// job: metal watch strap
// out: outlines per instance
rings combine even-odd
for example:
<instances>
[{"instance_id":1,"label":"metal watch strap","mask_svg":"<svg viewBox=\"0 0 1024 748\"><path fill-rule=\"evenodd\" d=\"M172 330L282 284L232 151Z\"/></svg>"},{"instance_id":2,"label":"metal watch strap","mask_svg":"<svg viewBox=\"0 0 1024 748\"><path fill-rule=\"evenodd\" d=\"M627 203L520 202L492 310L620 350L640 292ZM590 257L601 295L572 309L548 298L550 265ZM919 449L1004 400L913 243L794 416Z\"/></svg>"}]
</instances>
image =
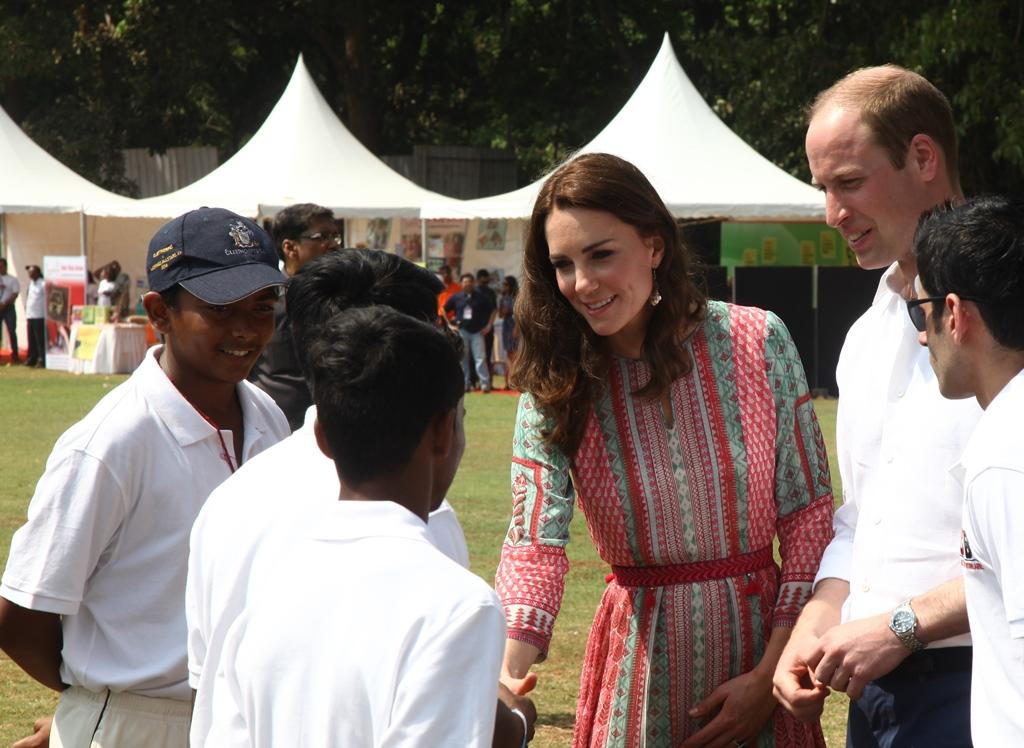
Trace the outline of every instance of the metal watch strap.
<instances>
[{"instance_id":1,"label":"metal watch strap","mask_svg":"<svg viewBox=\"0 0 1024 748\"><path fill-rule=\"evenodd\" d=\"M890 620L889 628L897 637L903 645L913 653L924 649L926 645L916 636L916 631L918 624L917 616L910 604L910 598L900 603L894 610ZM913 620L913 626L908 630L900 630L896 627L895 623L897 616L902 613L908 614Z\"/></svg>"}]
</instances>

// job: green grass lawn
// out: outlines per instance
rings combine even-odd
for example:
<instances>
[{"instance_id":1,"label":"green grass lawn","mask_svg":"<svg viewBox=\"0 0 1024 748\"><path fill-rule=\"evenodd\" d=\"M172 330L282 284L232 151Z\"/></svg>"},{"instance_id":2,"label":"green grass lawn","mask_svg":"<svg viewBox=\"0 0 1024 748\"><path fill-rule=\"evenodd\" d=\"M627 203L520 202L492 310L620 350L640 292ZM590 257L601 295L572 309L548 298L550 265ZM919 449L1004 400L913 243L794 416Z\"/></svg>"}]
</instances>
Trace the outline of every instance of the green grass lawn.
<instances>
[{"instance_id":1,"label":"green grass lawn","mask_svg":"<svg viewBox=\"0 0 1024 748\"><path fill-rule=\"evenodd\" d=\"M24 522L26 506L55 439L124 377L80 376L15 367L0 367L0 401L4 420L0 430L0 557L6 559L13 531ZM473 394L467 398L467 448L461 470L448 496L465 530L473 570L492 582L510 509L508 484L511 440L516 398L497 392L489 395ZM569 745L573 723L579 671L588 630L603 588L607 568L598 558L578 512L572 524L573 541L569 549L571 564L564 601L547 662L538 666L539 683L534 696L540 713L538 733L532 745L541 748ZM7 745L29 733L35 718L54 708L56 695L27 678L11 661L0 653L0 745ZM828 699L824 721L826 738L830 746L845 745L846 698L840 695ZM815 403L828 446L834 466L835 401L820 400ZM838 474L833 475L837 501L839 497Z\"/></svg>"}]
</instances>

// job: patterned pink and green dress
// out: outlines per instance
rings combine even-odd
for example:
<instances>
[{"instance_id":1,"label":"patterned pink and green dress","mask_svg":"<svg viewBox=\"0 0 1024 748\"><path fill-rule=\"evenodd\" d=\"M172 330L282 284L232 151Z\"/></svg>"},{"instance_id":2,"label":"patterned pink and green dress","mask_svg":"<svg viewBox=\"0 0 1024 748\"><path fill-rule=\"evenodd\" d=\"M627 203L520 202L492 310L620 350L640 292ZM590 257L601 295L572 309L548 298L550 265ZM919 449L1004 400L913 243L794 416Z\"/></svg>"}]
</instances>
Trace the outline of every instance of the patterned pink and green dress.
<instances>
[{"instance_id":1,"label":"patterned pink and green dress","mask_svg":"<svg viewBox=\"0 0 1024 748\"><path fill-rule=\"evenodd\" d=\"M686 712L726 680L748 671L759 661L772 628L792 626L808 596L823 551L831 537L833 503L826 451L808 393L803 367L788 332L777 316L761 310L710 302L705 322L686 344L694 359L693 371L670 386L673 425L669 425L659 403L630 396L648 379L644 362L614 358L605 393L591 410L577 457L572 460L540 439L545 420L527 393L520 399L514 438L512 474L513 514L495 584L506 610L509 637L531 643L546 652L561 602L568 563L565 551L574 499L578 500L599 555L616 573L606 589L591 630L581 676L574 745L592 747L675 746L702 726ZM749 746L824 746L820 727L799 724L779 706L763 732ZM772 558L773 540L779 537L780 571Z\"/></svg>"}]
</instances>

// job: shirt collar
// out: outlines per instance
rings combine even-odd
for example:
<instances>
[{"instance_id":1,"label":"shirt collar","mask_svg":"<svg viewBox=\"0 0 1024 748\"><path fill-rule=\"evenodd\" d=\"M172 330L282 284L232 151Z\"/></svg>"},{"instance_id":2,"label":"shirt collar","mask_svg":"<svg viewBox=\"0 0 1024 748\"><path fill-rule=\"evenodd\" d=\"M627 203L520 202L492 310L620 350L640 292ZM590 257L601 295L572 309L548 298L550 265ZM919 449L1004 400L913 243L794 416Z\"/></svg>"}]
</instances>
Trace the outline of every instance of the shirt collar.
<instances>
[{"instance_id":1,"label":"shirt collar","mask_svg":"<svg viewBox=\"0 0 1024 748\"><path fill-rule=\"evenodd\" d=\"M312 526L311 537L320 540L355 540L368 537L397 537L430 542L425 522L406 508L392 501L363 501L337 500L326 507Z\"/></svg>"},{"instance_id":2,"label":"shirt collar","mask_svg":"<svg viewBox=\"0 0 1024 748\"><path fill-rule=\"evenodd\" d=\"M148 350L144 359L133 376L138 377L140 389L146 399L152 404L157 415L164 423L181 446L187 446L201 441L214 435L216 430L177 389L160 366L158 358L163 349L163 345L157 345ZM256 440L249 437L249 431L262 435L267 431L264 419L258 416L252 393L246 390L241 384L236 386L242 410L244 428L243 441L248 453L248 446Z\"/></svg>"}]
</instances>

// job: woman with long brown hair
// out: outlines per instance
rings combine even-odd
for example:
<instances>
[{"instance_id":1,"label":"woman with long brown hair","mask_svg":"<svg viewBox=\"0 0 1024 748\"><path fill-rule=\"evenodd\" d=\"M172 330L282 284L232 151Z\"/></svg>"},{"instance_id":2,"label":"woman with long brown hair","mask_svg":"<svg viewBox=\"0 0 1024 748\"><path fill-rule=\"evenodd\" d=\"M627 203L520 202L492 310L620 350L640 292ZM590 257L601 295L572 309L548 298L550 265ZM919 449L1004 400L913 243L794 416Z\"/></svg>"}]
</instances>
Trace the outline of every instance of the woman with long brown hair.
<instances>
[{"instance_id":1,"label":"woman with long brown hair","mask_svg":"<svg viewBox=\"0 0 1024 748\"><path fill-rule=\"evenodd\" d=\"M599 554L613 569L589 636L581 677L574 741L575 746L824 746L819 726L796 723L772 698L772 674L791 627L809 595L820 557L831 536L832 496L826 453L798 355L784 324L770 312L707 300L674 220L649 182L632 164L608 154L588 154L563 164L545 183L534 207L525 248L523 281L515 312L522 341L512 380L522 390L513 445L513 513L496 579L509 624L503 679L515 689L534 663L546 656L568 566L565 550L574 500L580 504ZM772 555L776 536L782 561L781 572Z\"/></svg>"}]
</instances>

